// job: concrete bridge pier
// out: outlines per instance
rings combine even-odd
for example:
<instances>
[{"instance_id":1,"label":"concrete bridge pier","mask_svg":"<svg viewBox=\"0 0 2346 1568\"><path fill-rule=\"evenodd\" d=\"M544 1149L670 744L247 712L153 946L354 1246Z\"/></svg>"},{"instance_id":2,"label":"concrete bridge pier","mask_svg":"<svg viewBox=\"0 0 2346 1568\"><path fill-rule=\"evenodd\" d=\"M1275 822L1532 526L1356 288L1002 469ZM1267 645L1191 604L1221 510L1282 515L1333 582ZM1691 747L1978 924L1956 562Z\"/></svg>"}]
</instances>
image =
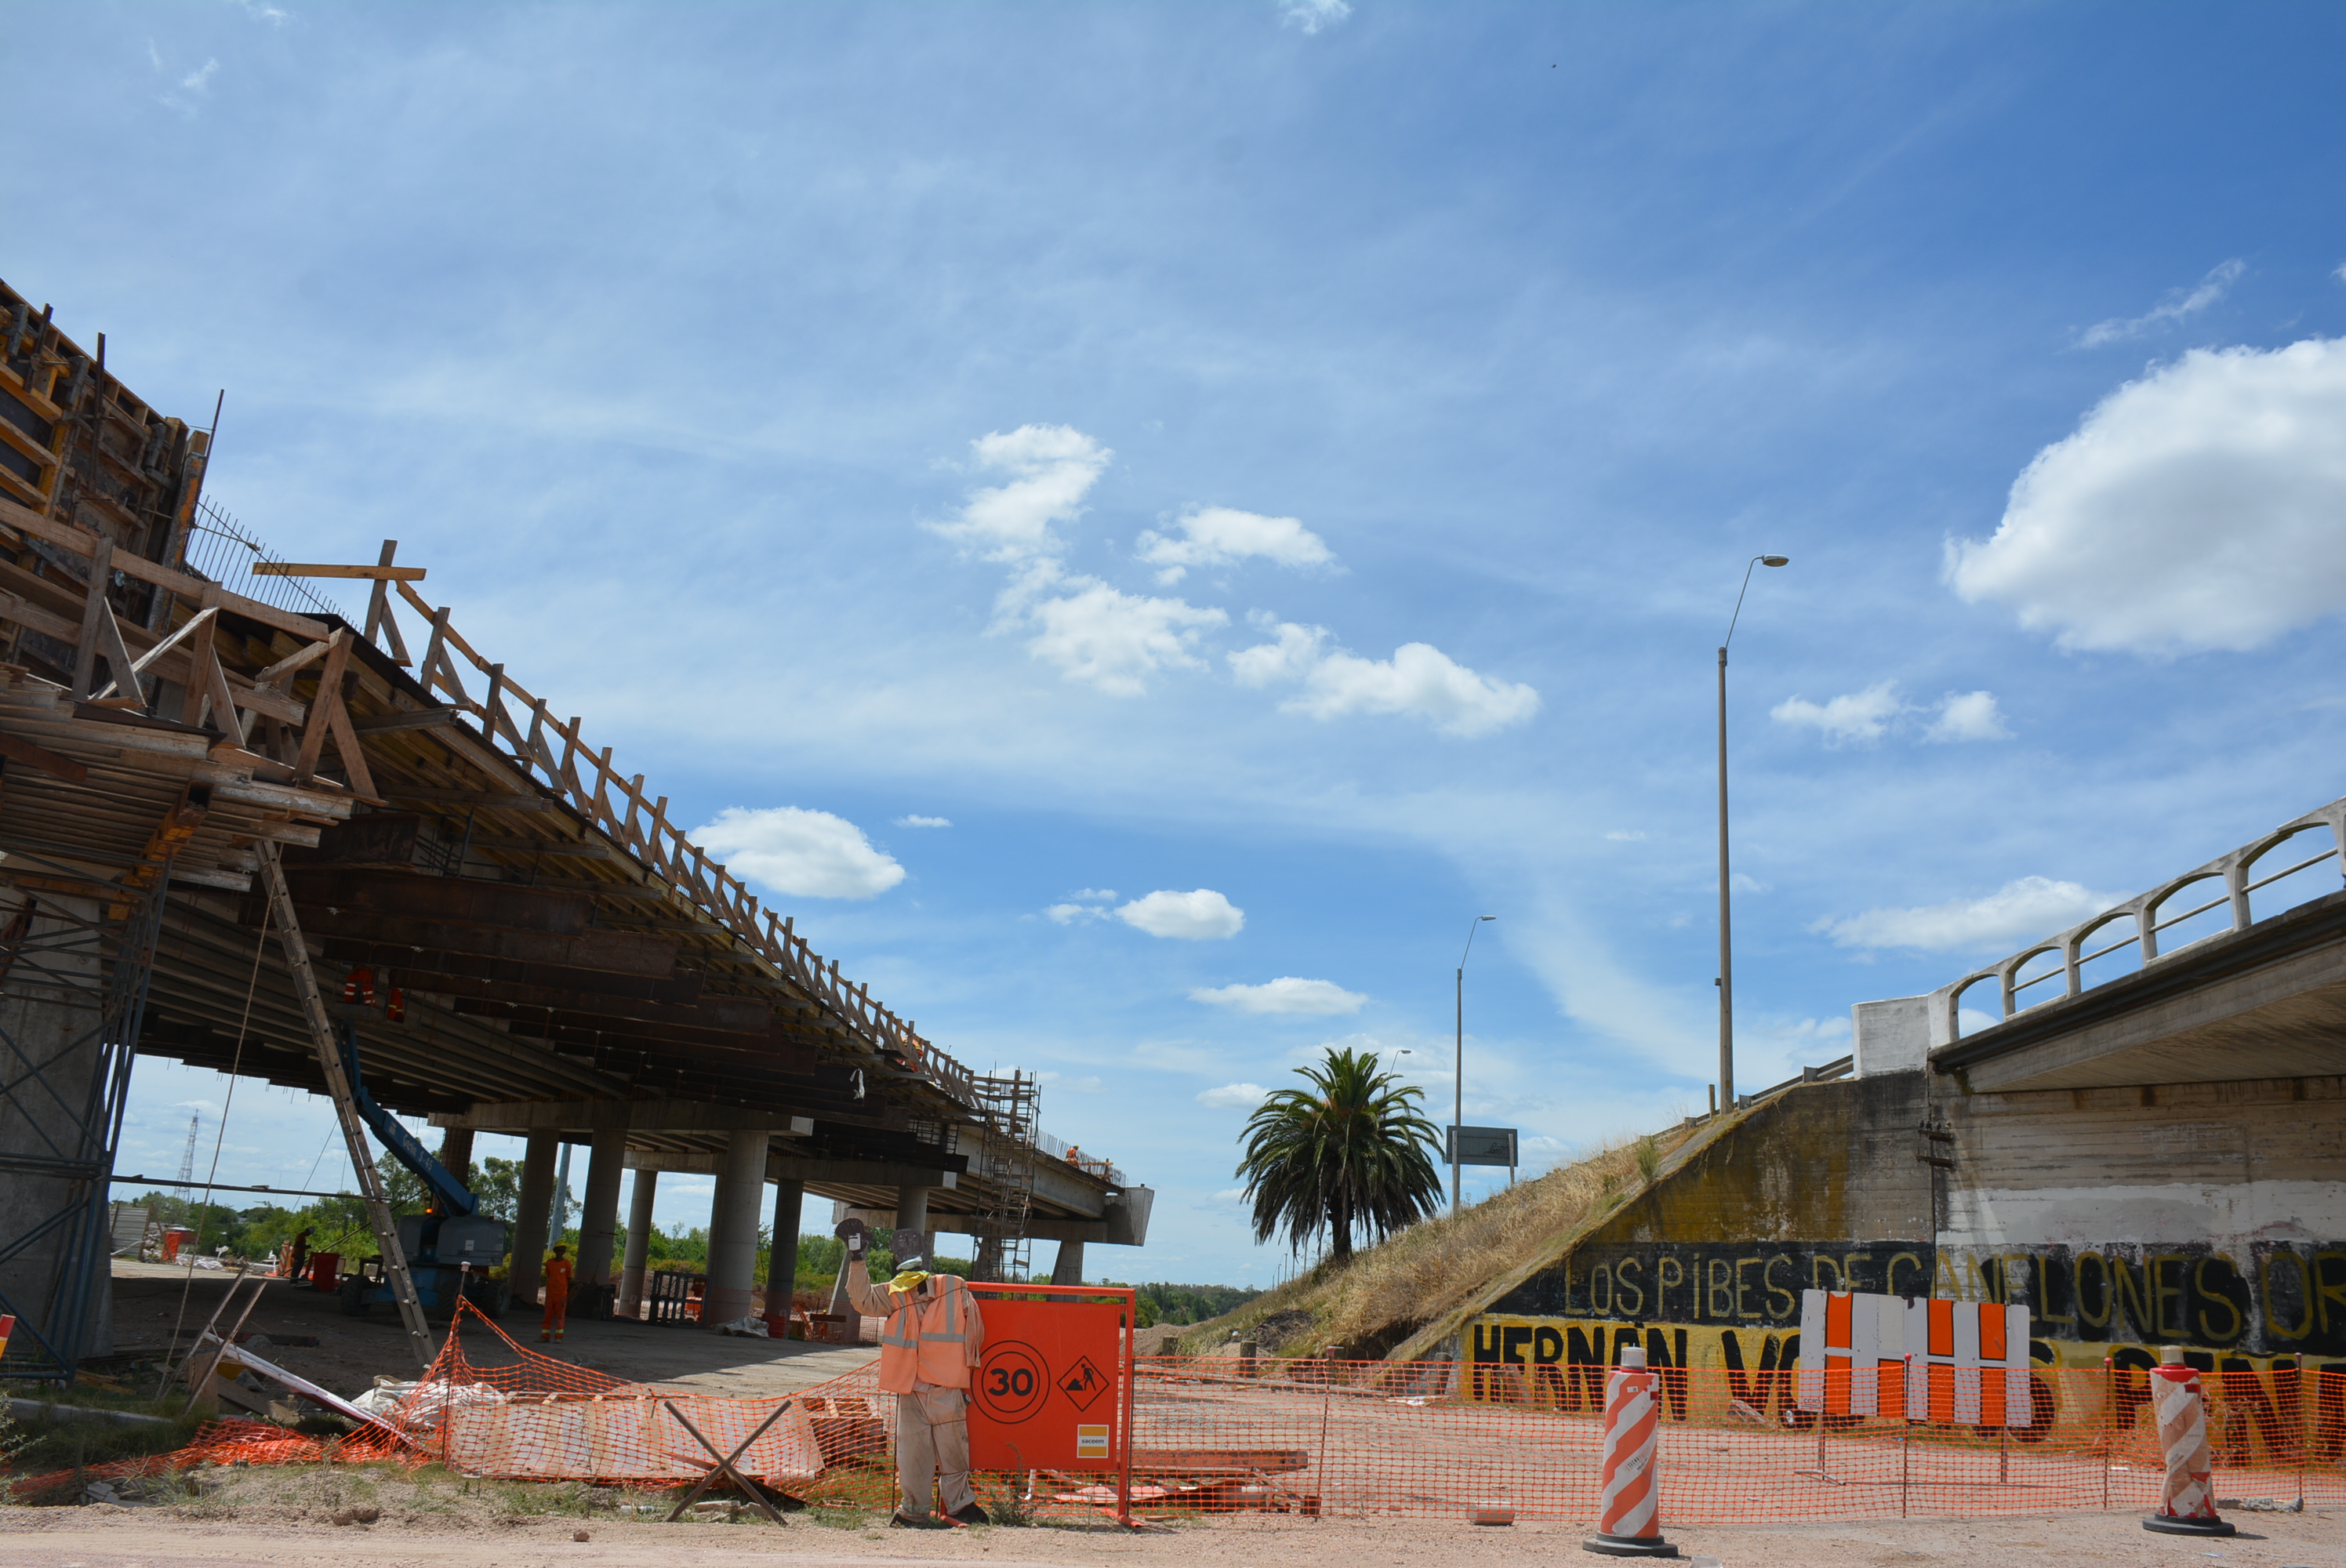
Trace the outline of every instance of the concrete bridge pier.
<instances>
[{"instance_id":1,"label":"concrete bridge pier","mask_svg":"<svg viewBox=\"0 0 2346 1568\"><path fill-rule=\"evenodd\" d=\"M1049 1283L1055 1286L1078 1287L1084 1283L1085 1242L1071 1239L1060 1241Z\"/></svg>"},{"instance_id":2,"label":"concrete bridge pier","mask_svg":"<svg viewBox=\"0 0 2346 1568\"><path fill-rule=\"evenodd\" d=\"M707 1285L701 1312L701 1325L709 1330L750 1313L756 1283L756 1235L762 1202L770 1133L761 1129L730 1131L717 1179L710 1220Z\"/></svg>"},{"instance_id":3,"label":"concrete bridge pier","mask_svg":"<svg viewBox=\"0 0 2346 1568\"><path fill-rule=\"evenodd\" d=\"M925 1233L929 1230L928 1206L931 1188L925 1186L899 1186L894 1230ZM891 1247L892 1255L899 1253L901 1249Z\"/></svg>"},{"instance_id":4,"label":"concrete bridge pier","mask_svg":"<svg viewBox=\"0 0 2346 1568\"><path fill-rule=\"evenodd\" d=\"M769 1315L787 1312L794 1286L805 1185L802 1181L785 1179L777 1181L772 1226L772 1243L767 1277L766 1297Z\"/></svg>"},{"instance_id":5,"label":"concrete bridge pier","mask_svg":"<svg viewBox=\"0 0 2346 1568\"><path fill-rule=\"evenodd\" d=\"M103 1234L79 1257L88 1285L82 1323L70 1325L59 1316L73 1291L75 1241L85 1235L87 1206L94 1200L102 1210L108 1193L55 1170L40 1169L87 1156L101 1132L82 1123L85 1108L99 1105L101 1051L92 998L102 993L99 945L96 941L76 941L77 933L96 927L104 912L95 901L42 893L11 960L9 994L0 1000L0 1154L21 1156L0 1173L0 1240L7 1241L72 1207L79 1211L0 1264L0 1284L12 1309L62 1346L76 1346L81 1355L107 1355L113 1349L110 1275ZM13 893L0 902L0 924L9 923L22 912L26 895Z\"/></svg>"},{"instance_id":6,"label":"concrete bridge pier","mask_svg":"<svg viewBox=\"0 0 2346 1568\"><path fill-rule=\"evenodd\" d=\"M612 1267L616 1240L618 1196L625 1152L626 1132L624 1126L595 1130L590 1138L590 1160L580 1224L580 1240L576 1278L578 1285L610 1288L617 1284Z\"/></svg>"},{"instance_id":7,"label":"concrete bridge pier","mask_svg":"<svg viewBox=\"0 0 2346 1568\"><path fill-rule=\"evenodd\" d=\"M527 1134L518 1195L518 1213L514 1229L512 1260L509 1271L513 1301L517 1305L536 1305L539 1299L542 1283L542 1262L548 1245L547 1231L555 1176L555 1163L560 1135L551 1132Z\"/></svg>"},{"instance_id":8,"label":"concrete bridge pier","mask_svg":"<svg viewBox=\"0 0 2346 1568\"><path fill-rule=\"evenodd\" d=\"M633 1320L640 1316L645 1291L650 1235L653 1227L653 1211L657 1188L658 1170L638 1169L635 1174L622 1274L616 1310L617 1316Z\"/></svg>"},{"instance_id":9,"label":"concrete bridge pier","mask_svg":"<svg viewBox=\"0 0 2346 1568\"><path fill-rule=\"evenodd\" d=\"M470 1187L474 1142L474 1133L469 1129L450 1128L444 1130L441 1145L437 1155L439 1162L459 1184Z\"/></svg>"}]
</instances>

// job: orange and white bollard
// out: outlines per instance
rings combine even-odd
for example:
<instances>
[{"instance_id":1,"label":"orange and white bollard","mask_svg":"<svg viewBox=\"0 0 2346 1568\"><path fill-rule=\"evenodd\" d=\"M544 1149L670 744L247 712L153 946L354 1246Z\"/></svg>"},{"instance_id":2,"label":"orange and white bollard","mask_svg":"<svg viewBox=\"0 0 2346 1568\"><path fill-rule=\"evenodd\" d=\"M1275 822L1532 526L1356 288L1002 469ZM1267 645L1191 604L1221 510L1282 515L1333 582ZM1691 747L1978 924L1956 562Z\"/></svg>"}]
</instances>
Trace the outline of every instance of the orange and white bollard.
<instances>
[{"instance_id":1,"label":"orange and white bollard","mask_svg":"<svg viewBox=\"0 0 2346 1568\"><path fill-rule=\"evenodd\" d=\"M2165 1465L2164 1489L2158 1512L2144 1519L2144 1528L2156 1532L2205 1536L2231 1536L2236 1527L2218 1515L2213 1494L2211 1453L2206 1434L2204 1403L2198 1372L2183 1364L2180 1348L2166 1347L2161 1349L2162 1365L2150 1371L2150 1390Z\"/></svg>"},{"instance_id":2,"label":"orange and white bollard","mask_svg":"<svg viewBox=\"0 0 2346 1568\"><path fill-rule=\"evenodd\" d=\"M1609 1556L1678 1557L1678 1547L1663 1539L1658 1531L1657 1452L1659 1420L1659 1378L1647 1368L1644 1350L1626 1346L1608 1378L1600 1486L1600 1534L1584 1540L1584 1551Z\"/></svg>"}]
</instances>

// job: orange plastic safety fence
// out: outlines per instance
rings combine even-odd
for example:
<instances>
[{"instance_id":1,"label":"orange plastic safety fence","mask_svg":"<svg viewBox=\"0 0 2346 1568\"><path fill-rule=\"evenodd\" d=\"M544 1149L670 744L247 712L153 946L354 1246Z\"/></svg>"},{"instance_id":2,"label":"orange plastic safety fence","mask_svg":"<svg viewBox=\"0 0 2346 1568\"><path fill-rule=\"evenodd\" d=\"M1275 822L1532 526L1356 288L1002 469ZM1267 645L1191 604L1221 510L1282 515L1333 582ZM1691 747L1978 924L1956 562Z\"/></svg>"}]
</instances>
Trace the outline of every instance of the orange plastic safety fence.
<instances>
[{"instance_id":1,"label":"orange plastic safety fence","mask_svg":"<svg viewBox=\"0 0 2346 1568\"><path fill-rule=\"evenodd\" d=\"M154 1476L206 1463L269 1465L324 1462L365 1463L390 1461L418 1465L424 1462L413 1451L377 1429L363 1429L345 1438L312 1436L253 1420L222 1420L205 1424L188 1446L168 1453L55 1471L15 1482L15 1495L27 1502L46 1502L87 1481Z\"/></svg>"},{"instance_id":2,"label":"orange plastic safety fence","mask_svg":"<svg viewBox=\"0 0 2346 1568\"><path fill-rule=\"evenodd\" d=\"M1873 1374L1659 1369L1658 1524L2154 1509L2164 1477L2147 1374L2138 1370L1922 1369L1911 1386L1894 1366ZM1134 1395L1131 1501L1136 1512L1276 1511L1304 1514L1459 1516L1497 1505L1525 1518L1596 1521L1606 1367L1572 1364L1337 1362L1218 1358L1142 1359ZM435 1459L465 1474L665 1487L699 1479L713 1463L709 1444L729 1456L755 1432L737 1468L811 1502L877 1509L892 1504L894 1398L877 1388L875 1363L787 1398L736 1399L662 1391L536 1353L474 1313L451 1336L434 1367L391 1414L412 1462ZM2310 1506L2346 1504L2346 1375L2288 1369L2201 1375L2218 1497L2305 1498ZM1114 1507L1117 1477L1096 1471L978 1476L980 1501L995 1509L1015 1498L1038 1515ZM209 1457L285 1463L330 1457L323 1444L246 1423L221 1423L154 1468ZM358 1439L343 1441L340 1458L369 1453Z\"/></svg>"},{"instance_id":3,"label":"orange plastic safety fence","mask_svg":"<svg viewBox=\"0 0 2346 1568\"><path fill-rule=\"evenodd\" d=\"M1596 1521L1606 1368L1600 1366L1258 1361L1250 1373L1233 1359L1141 1362L1134 1451L1137 1502L1144 1508L1290 1505L1307 1512L1456 1516L1496 1503L1524 1517ZM1851 1409L1849 1372L1819 1373L1805 1411L1797 1374L1663 1368L1658 1462L1661 1523L2154 1509L2164 1473L2143 1371L2035 1369L2003 1411L2006 1425L1986 1425L1977 1380L2007 1375L1933 1369L1917 1415L1831 1414ZM2203 1374L2218 1496L2305 1497L2313 1504L2346 1502L2346 1376L2290 1369Z\"/></svg>"}]
</instances>

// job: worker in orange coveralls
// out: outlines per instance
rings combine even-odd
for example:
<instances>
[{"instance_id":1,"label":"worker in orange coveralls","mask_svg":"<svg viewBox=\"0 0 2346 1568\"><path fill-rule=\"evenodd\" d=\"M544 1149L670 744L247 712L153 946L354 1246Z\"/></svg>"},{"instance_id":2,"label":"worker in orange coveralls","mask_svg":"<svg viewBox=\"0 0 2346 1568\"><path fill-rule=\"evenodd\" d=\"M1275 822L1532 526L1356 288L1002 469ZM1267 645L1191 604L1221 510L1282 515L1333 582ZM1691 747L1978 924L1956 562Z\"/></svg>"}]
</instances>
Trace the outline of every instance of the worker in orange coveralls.
<instances>
[{"instance_id":1,"label":"worker in orange coveralls","mask_svg":"<svg viewBox=\"0 0 2346 1568\"><path fill-rule=\"evenodd\" d=\"M557 1243L551 1248L552 1256L544 1265L545 1305L541 1324L540 1341L560 1341L563 1338L573 1278L573 1265L566 1256L566 1246Z\"/></svg>"},{"instance_id":2,"label":"worker in orange coveralls","mask_svg":"<svg viewBox=\"0 0 2346 1568\"><path fill-rule=\"evenodd\" d=\"M930 1524L933 1483L949 1520L964 1525L991 1522L971 1488L966 1407L974 1369L981 1359L984 1329L978 1304L959 1276L924 1271L929 1238L915 1231L899 1230L891 1243L900 1253L897 1274L880 1290L871 1287L864 1257L868 1235L862 1221L849 1218L835 1232L847 1244L844 1272L849 1300L858 1313L886 1319L881 1333L880 1387L896 1395L895 1446L901 1497L891 1525L913 1529Z\"/></svg>"}]
</instances>

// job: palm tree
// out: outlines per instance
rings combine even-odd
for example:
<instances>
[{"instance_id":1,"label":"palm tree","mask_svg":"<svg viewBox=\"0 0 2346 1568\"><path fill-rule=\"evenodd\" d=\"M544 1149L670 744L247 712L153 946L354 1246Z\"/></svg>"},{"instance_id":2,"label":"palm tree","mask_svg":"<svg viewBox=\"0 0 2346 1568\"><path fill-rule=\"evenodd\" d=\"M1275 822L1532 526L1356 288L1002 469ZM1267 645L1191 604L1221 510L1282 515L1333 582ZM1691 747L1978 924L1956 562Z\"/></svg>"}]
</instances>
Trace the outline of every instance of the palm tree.
<instances>
[{"instance_id":1,"label":"palm tree","mask_svg":"<svg viewBox=\"0 0 2346 1568\"><path fill-rule=\"evenodd\" d=\"M1324 1229L1331 1234L1331 1260L1341 1264L1351 1257L1356 1229L1379 1241L1438 1207L1442 1183L1429 1151L1439 1145L1435 1127L1414 1110L1422 1091L1382 1072L1375 1054L1330 1048L1321 1064L1296 1069L1311 1086L1274 1091L1250 1116L1239 1174L1248 1184L1258 1242L1268 1241L1283 1227L1296 1253Z\"/></svg>"}]
</instances>

